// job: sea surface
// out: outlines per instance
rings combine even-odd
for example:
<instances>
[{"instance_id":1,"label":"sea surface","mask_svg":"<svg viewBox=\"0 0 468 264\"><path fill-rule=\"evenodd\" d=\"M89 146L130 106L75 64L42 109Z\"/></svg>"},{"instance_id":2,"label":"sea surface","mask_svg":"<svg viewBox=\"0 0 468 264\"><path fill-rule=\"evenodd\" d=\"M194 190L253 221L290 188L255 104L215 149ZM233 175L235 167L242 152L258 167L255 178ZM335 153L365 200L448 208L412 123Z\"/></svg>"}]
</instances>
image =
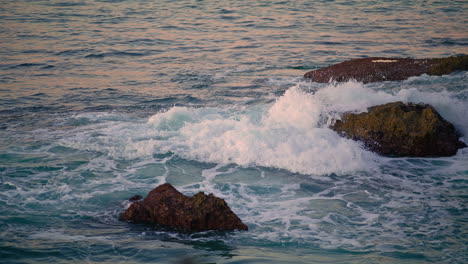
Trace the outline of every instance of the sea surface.
<instances>
[{"instance_id":1,"label":"sea surface","mask_svg":"<svg viewBox=\"0 0 468 264\"><path fill-rule=\"evenodd\" d=\"M425 58L468 54L468 1L328 1L120 0L79 0L64 1L2 0L0 4L0 263L367 263L468 263L468 148L462 149L453 157L435 158L385 158L368 151L359 143L339 136L328 127L341 113L366 111L369 106L395 101L430 103L465 136L462 140L468 143L468 72L458 72L443 76L417 76L404 81L364 84L357 82L318 84L302 78L305 72L350 59L375 56ZM249 231L185 233L117 221L129 203L127 199L136 194L144 195L157 186L168 181L187 196L202 191L225 199L232 209L249 227Z\"/></svg>"}]
</instances>

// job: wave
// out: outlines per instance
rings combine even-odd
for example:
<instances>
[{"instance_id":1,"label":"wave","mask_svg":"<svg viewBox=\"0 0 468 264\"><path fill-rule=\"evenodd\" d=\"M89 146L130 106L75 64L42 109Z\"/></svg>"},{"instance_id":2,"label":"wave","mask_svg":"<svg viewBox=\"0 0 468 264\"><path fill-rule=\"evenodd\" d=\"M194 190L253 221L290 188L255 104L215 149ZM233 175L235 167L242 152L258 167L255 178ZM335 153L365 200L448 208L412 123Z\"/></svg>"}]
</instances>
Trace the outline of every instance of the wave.
<instances>
[{"instance_id":1,"label":"wave","mask_svg":"<svg viewBox=\"0 0 468 264\"><path fill-rule=\"evenodd\" d=\"M333 173L344 174L361 170L370 170L383 159L364 149L360 143L342 137L327 127L342 113L348 111L365 112L367 107L394 101L430 103L435 106L442 116L454 124L465 136L468 132L468 125L463 119L468 113L467 103L456 98L457 93L446 91L422 91L416 88L402 89L395 91L377 90L358 82L349 82L340 84L330 84L314 92L308 91L304 83L291 87L273 103L250 106L208 107L201 108L181 107L173 107L166 111L152 115L147 120L138 122L118 121L109 121L85 128L74 137L63 139L62 144L75 148L102 151L119 158L132 159L170 152L186 159L224 164L234 163L245 167L254 166L263 166L284 169L298 173L320 175Z\"/></svg>"}]
</instances>

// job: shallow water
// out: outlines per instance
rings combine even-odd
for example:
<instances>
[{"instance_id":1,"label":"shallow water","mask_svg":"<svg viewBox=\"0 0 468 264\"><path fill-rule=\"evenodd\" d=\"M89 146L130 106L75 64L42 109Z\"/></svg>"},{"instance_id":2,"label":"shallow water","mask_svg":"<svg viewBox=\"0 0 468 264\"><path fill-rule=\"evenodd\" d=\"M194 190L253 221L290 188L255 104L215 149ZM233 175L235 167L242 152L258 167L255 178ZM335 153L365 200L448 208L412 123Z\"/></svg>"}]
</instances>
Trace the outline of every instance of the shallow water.
<instances>
[{"instance_id":1,"label":"shallow water","mask_svg":"<svg viewBox=\"0 0 468 264\"><path fill-rule=\"evenodd\" d=\"M358 143L340 137L327 127L334 118L347 111L365 111L368 106L395 101L430 103L464 135L468 135L468 73L460 72L444 76L418 76L402 82L319 84L300 78L307 71L349 59L367 56L405 57L439 57L467 53L465 1L424 1L410 4L405 1L267 1L89 1L21 1L0 3L0 221L0 259L2 263L179 263L185 261L200 263L463 263L467 262L467 225L468 149L461 149L456 156L444 158L384 158L367 151ZM117 217L129 203L124 200L137 193L143 195L163 182L170 182L187 196L202 191L222 197L249 227L249 232L210 232L186 234L119 222Z\"/></svg>"}]
</instances>

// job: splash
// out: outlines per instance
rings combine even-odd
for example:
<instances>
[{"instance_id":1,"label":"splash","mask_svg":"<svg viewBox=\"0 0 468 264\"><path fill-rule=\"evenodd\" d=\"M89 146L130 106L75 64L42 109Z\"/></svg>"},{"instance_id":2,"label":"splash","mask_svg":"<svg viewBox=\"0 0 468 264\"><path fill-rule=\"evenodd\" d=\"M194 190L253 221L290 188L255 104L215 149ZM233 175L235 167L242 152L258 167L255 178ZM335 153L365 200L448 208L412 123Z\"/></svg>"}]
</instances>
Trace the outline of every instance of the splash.
<instances>
[{"instance_id":1,"label":"splash","mask_svg":"<svg viewBox=\"0 0 468 264\"><path fill-rule=\"evenodd\" d=\"M158 113L148 118L146 122L110 121L96 125L96 129L87 129L73 139L64 139L64 144L73 147L106 152L112 156L129 159L171 152L181 157L191 160L224 164L234 163L245 167L254 166L263 166L283 169L304 174L321 175L333 173L344 174L355 171L372 169L380 158L365 149L357 142L341 137L327 127L342 113L348 111L363 112L370 106L395 101L432 103L444 117L455 124L466 135L468 128L462 118L468 114L467 105L453 97L450 92L423 92L415 88L393 91L376 90L357 82L350 82L342 84L330 84L314 93L305 91L302 84L290 88L273 103L264 105L217 108L204 108L174 107L165 112ZM96 133L100 136L91 136Z\"/></svg>"}]
</instances>

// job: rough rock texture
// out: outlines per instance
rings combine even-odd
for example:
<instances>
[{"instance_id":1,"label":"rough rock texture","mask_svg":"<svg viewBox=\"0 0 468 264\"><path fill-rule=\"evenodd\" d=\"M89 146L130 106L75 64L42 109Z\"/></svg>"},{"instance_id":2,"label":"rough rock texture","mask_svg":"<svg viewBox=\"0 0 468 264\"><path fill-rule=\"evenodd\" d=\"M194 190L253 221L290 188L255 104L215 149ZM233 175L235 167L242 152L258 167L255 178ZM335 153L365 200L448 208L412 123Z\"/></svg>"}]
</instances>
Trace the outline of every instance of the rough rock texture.
<instances>
[{"instance_id":1,"label":"rough rock texture","mask_svg":"<svg viewBox=\"0 0 468 264\"><path fill-rule=\"evenodd\" d=\"M315 82L325 83L331 81L344 82L350 80L354 80L366 83L382 81L394 81L403 80L413 76L418 76L423 74L434 75L441 75L448 74L455 71L461 71L468 70L468 55L444 58L428 59L394 58L377 57L356 59L340 63L324 68L307 72L303 77L310 78Z\"/></svg>"},{"instance_id":2,"label":"rough rock texture","mask_svg":"<svg viewBox=\"0 0 468 264\"><path fill-rule=\"evenodd\" d=\"M455 155L458 149L466 147L465 143L459 141L459 135L455 130L454 126L442 118L431 105L423 104L405 104L401 102L395 102L368 108L368 112L356 114L352 113L345 113L331 128L339 133L355 140L362 141L371 150L383 155L390 156L411 156L416 157L448 156Z\"/></svg>"},{"instance_id":3,"label":"rough rock texture","mask_svg":"<svg viewBox=\"0 0 468 264\"><path fill-rule=\"evenodd\" d=\"M248 227L233 213L224 200L216 197L212 194L206 195L200 192L192 197L185 196L179 192L171 185L167 183L157 187L150 192L144 200L132 203L128 209L120 216L120 220L136 223L149 223L162 225L186 231L225 230L248 230Z\"/></svg>"}]
</instances>

